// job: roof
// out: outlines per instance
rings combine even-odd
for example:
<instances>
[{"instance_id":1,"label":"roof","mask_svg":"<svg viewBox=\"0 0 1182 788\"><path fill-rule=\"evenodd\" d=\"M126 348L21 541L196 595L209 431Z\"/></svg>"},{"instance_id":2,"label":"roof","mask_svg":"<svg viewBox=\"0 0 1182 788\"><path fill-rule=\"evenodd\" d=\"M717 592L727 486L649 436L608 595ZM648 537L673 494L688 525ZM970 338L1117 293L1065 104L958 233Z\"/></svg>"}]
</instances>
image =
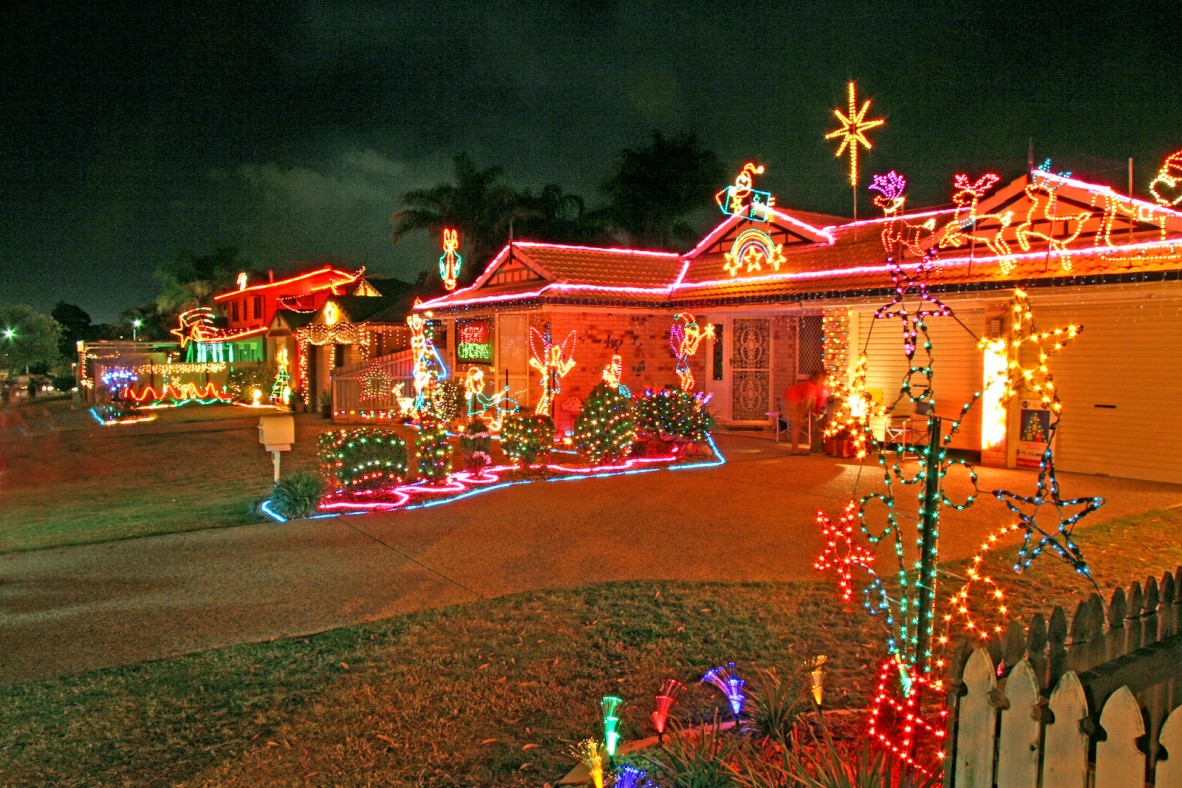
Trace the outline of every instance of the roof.
<instances>
[{"instance_id":1,"label":"roof","mask_svg":"<svg viewBox=\"0 0 1182 788\"><path fill-rule=\"evenodd\" d=\"M923 274L932 289L991 289L1039 282L1104 281L1182 271L1182 212L1118 194L1110 188L1036 170L990 193L996 175L972 182L958 175L953 207L895 214L856 222L820 214L759 206L758 217L730 215L687 254L518 242L502 250L471 287L425 302L420 308L440 312L552 304L574 304L668 309L798 301L851 296L894 290L887 255L896 258L905 276L917 276L923 258L934 249L935 258Z\"/></svg>"},{"instance_id":2,"label":"roof","mask_svg":"<svg viewBox=\"0 0 1182 788\"><path fill-rule=\"evenodd\" d=\"M212 300L221 302L245 295L260 295L265 293L277 296L294 295L302 295L327 289L335 290L357 281L364 272L364 268L352 273L335 267L330 264L314 270L301 273L284 279L262 283L215 295Z\"/></svg>"}]
</instances>

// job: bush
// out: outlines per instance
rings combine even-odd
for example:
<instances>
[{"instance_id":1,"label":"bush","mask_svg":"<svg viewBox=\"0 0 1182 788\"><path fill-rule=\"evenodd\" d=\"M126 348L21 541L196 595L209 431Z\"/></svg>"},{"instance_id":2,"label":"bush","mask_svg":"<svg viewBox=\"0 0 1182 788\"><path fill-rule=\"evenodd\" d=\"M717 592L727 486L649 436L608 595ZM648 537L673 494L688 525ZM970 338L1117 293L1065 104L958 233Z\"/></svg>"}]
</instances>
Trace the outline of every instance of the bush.
<instances>
[{"instance_id":1,"label":"bush","mask_svg":"<svg viewBox=\"0 0 1182 788\"><path fill-rule=\"evenodd\" d=\"M515 464L528 466L547 462L553 443L555 432L554 422L549 416L532 414L510 414L504 418L501 434L503 451Z\"/></svg>"},{"instance_id":2,"label":"bush","mask_svg":"<svg viewBox=\"0 0 1182 788\"><path fill-rule=\"evenodd\" d=\"M418 478L436 484L445 484L451 472L451 457L452 451L447 430L444 424L436 421L424 422L420 430L416 447L418 466Z\"/></svg>"},{"instance_id":3,"label":"bush","mask_svg":"<svg viewBox=\"0 0 1182 788\"><path fill-rule=\"evenodd\" d=\"M228 372L225 389L234 401L247 402L253 402L253 390L260 389L264 400L269 398L273 383L275 374L273 369L262 364L245 365L234 367Z\"/></svg>"},{"instance_id":4,"label":"bush","mask_svg":"<svg viewBox=\"0 0 1182 788\"><path fill-rule=\"evenodd\" d=\"M630 400L621 393L618 388L600 382L588 395L575 422L574 437L580 452L594 464L599 464L605 461L619 461L628 457L634 437L635 429Z\"/></svg>"},{"instance_id":5,"label":"bush","mask_svg":"<svg viewBox=\"0 0 1182 788\"><path fill-rule=\"evenodd\" d=\"M491 434L487 425L478 417L472 419L465 431L460 437L460 448L464 469L482 477L484 468L491 463Z\"/></svg>"},{"instance_id":6,"label":"bush","mask_svg":"<svg viewBox=\"0 0 1182 788\"><path fill-rule=\"evenodd\" d=\"M272 496L273 509L286 518L303 518L315 512L324 493L324 482L317 473L305 471L289 475L276 484Z\"/></svg>"},{"instance_id":7,"label":"bush","mask_svg":"<svg viewBox=\"0 0 1182 788\"><path fill-rule=\"evenodd\" d=\"M437 383L429 389L425 410L435 419L444 423L450 423L456 420L462 412L466 412L466 405L464 389L460 384L453 380L444 380Z\"/></svg>"},{"instance_id":8,"label":"bush","mask_svg":"<svg viewBox=\"0 0 1182 788\"><path fill-rule=\"evenodd\" d=\"M61 392L68 392L72 390L76 387L77 383L75 376L71 375L60 375L53 378L52 383L54 389Z\"/></svg>"},{"instance_id":9,"label":"bush","mask_svg":"<svg viewBox=\"0 0 1182 788\"><path fill-rule=\"evenodd\" d=\"M714 417L707 411L700 395L692 395L682 391L667 388L657 392L647 389L635 404L636 429L652 436L666 436L685 441L705 441L714 424Z\"/></svg>"},{"instance_id":10,"label":"bush","mask_svg":"<svg viewBox=\"0 0 1182 788\"><path fill-rule=\"evenodd\" d=\"M348 492L377 489L401 483L406 479L408 468L406 443L391 430L371 427L327 431L320 435L318 451L322 476L331 489L338 489Z\"/></svg>"}]
</instances>

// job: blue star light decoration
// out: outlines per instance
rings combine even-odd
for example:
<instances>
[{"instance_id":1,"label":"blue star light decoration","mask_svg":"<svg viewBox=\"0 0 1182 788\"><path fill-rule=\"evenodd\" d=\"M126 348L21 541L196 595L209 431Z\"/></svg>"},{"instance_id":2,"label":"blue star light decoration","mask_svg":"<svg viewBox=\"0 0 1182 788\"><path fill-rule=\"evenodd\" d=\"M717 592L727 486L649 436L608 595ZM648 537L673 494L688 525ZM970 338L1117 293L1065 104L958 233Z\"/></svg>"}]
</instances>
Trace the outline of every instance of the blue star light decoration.
<instances>
[{"instance_id":1,"label":"blue star light decoration","mask_svg":"<svg viewBox=\"0 0 1182 788\"><path fill-rule=\"evenodd\" d=\"M1091 577L1091 571L1072 535L1073 528L1082 518L1093 512L1106 502L1101 497L1083 497L1067 500L1062 499L1055 471L1052 451L1049 439L1041 461L1037 489L1033 496L1021 496L1006 490L996 490L992 492L1018 519L1015 525L1025 530L1025 538L1013 568L1018 573L1025 571L1045 548L1050 548L1052 553L1085 577ZM1058 515L1058 523L1053 533L1038 525L1036 518L1043 506L1053 507Z\"/></svg>"}]
</instances>

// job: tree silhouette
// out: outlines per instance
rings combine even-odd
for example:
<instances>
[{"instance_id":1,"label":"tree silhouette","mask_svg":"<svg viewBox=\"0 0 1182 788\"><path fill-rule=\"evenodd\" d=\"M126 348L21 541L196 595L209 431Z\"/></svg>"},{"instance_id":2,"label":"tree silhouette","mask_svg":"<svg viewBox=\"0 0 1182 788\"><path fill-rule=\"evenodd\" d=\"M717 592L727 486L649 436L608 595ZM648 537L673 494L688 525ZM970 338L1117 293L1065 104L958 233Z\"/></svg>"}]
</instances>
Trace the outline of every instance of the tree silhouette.
<instances>
[{"instance_id":1,"label":"tree silhouette","mask_svg":"<svg viewBox=\"0 0 1182 788\"><path fill-rule=\"evenodd\" d=\"M704 147L694 133L684 133L667 139L658 131L653 131L650 143L642 147L625 149L619 154L616 172L604 182L603 189L609 199L608 213L613 227L626 232L638 246L674 249L680 243L692 243L699 236L685 220L687 215L711 203L711 198L725 178L724 167L716 155Z\"/></svg>"},{"instance_id":2,"label":"tree silhouette","mask_svg":"<svg viewBox=\"0 0 1182 788\"><path fill-rule=\"evenodd\" d=\"M209 254L199 256L189 251L181 252L173 262L159 266L153 274L162 288L155 299L159 312L170 317L192 307L212 305L212 296L216 293L235 289L238 274L242 272L251 273L253 265L233 247L222 247Z\"/></svg>"},{"instance_id":3,"label":"tree silhouette","mask_svg":"<svg viewBox=\"0 0 1182 788\"><path fill-rule=\"evenodd\" d=\"M530 188L518 194L518 202L522 218L515 226L515 234L519 239L575 244L609 244L612 239L608 229L608 216L606 210L587 210L584 199L579 195L564 192L559 184L548 184L535 196Z\"/></svg>"}]
</instances>

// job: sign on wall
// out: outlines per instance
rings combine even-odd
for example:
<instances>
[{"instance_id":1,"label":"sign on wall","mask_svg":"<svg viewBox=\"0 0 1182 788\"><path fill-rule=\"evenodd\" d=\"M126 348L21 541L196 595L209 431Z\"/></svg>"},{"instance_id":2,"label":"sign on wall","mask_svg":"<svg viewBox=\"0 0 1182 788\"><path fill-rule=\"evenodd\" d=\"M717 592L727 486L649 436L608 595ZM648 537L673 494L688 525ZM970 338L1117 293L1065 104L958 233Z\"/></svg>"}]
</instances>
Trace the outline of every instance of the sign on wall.
<instances>
[{"instance_id":1,"label":"sign on wall","mask_svg":"<svg viewBox=\"0 0 1182 788\"><path fill-rule=\"evenodd\" d=\"M457 339L456 354L457 362L491 365L493 361L493 331L491 318L477 318L473 319L458 320L456 326Z\"/></svg>"}]
</instances>

